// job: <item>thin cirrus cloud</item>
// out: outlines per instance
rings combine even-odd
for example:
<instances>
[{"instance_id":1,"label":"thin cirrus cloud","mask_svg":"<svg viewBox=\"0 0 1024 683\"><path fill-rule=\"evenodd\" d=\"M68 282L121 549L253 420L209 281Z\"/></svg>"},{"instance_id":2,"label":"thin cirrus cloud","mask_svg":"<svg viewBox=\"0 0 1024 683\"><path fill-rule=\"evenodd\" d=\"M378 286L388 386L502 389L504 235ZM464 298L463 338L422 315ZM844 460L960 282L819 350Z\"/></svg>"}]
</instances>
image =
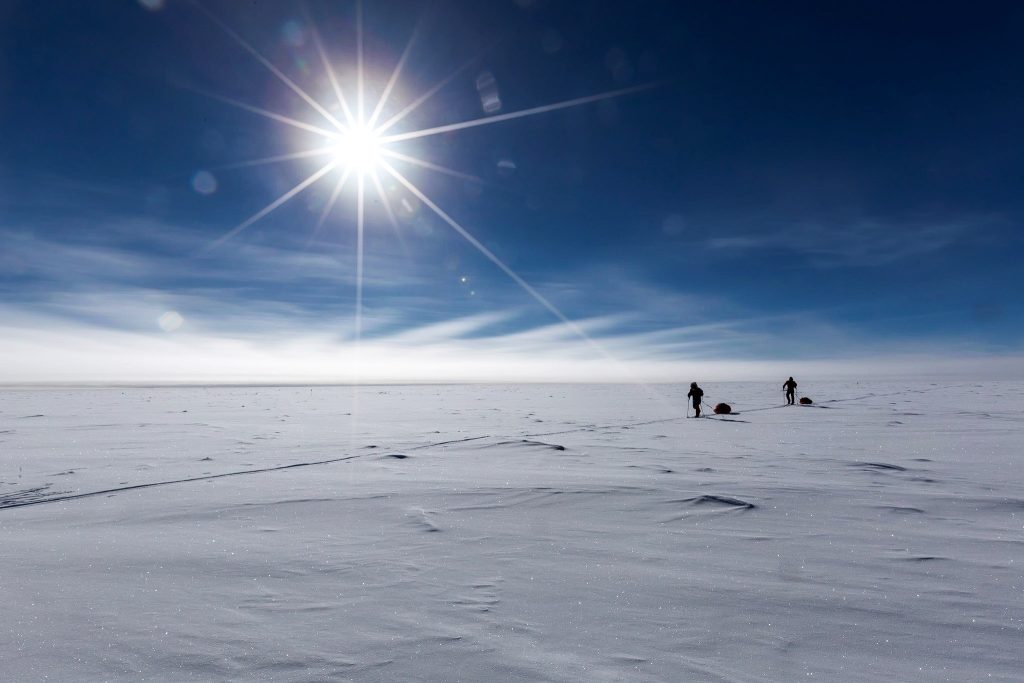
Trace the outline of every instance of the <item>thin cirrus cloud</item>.
<instances>
[{"instance_id":1,"label":"thin cirrus cloud","mask_svg":"<svg viewBox=\"0 0 1024 683\"><path fill-rule=\"evenodd\" d=\"M792 252L804 256L809 265L820 268L839 267L878 266L892 264L902 260L938 251L954 245L971 231L992 221L980 218L971 220L909 223L896 224L883 221L867 220L835 225L826 225L819 223L798 223L779 229L709 238L704 243L707 249L725 253L742 253L768 249Z\"/></svg>"},{"instance_id":2,"label":"thin cirrus cloud","mask_svg":"<svg viewBox=\"0 0 1024 683\"><path fill-rule=\"evenodd\" d=\"M149 221L130 224L133 235L140 236L147 242L144 248L123 242L127 229L109 225L104 233L109 239L104 242L90 242L25 231L0 231L0 238L6 247L0 255L0 277L40 282L48 286L73 283L79 286L90 283L144 282L171 285L187 281L196 286L244 281L248 283L273 282L283 284L320 281L331 284L354 284L355 268L346 255L248 244L239 245L228 254L210 257L195 254L200 241L188 234L174 238L175 226ZM367 255L367 285L383 287L402 287L414 284L408 269L395 268L394 255L385 254Z\"/></svg>"},{"instance_id":3,"label":"thin cirrus cloud","mask_svg":"<svg viewBox=\"0 0 1024 683\"><path fill-rule=\"evenodd\" d=\"M936 379L1020 376L1021 358L965 357L950 365L949 357L905 350L882 357L810 360L794 362L725 359L686 352L675 346L661 347L624 332L597 338L607 357L576 341L568 340L556 324L520 333L471 338L458 336L490 321L484 320L454 321L448 338L435 326L425 336L374 336L357 343L327 333L306 331L288 336L197 333L184 328L173 334L146 333L53 320L11 320L5 311L0 340L0 352L9 362L3 366L0 382L105 383L319 383L377 382L392 383L439 382L679 382L692 380L775 379L781 373L840 378L876 376L929 376ZM682 337L691 336L693 330L677 330ZM692 351L702 340L689 340Z\"/></svg>"},{"instance_id":4,"label":"thin cirrus cloud","mask_svg":"<svg viewBox=\"0 0 1024 683\"><path fill-rule=\"evenodd\" d=\"M969 358L970 346L875 344L811 311L771 315L747 311L722 296L700 296L646 282L623 265L566 270L535 285L567 310L577 310L575 330L537 310L514 286L489 283L494 292L485 306L473 308L436 290L432 277L417 272L402 254L367 253L367 299L361 339L355 339L351 310L355 273L344 253L314 252L248 243L218 255L195 258L195 239L171 226L147 222L104 231L104 241L73 240L26 230L0 233L6 248L0 255L0 352L7 362L0 369L0 382L203 382L682 381L700 377L747 379L798 370L842 376L884 371L910 372L949 369L935 359L953 352ZM800 362L791 342L789 359L773 360L764 350L780 347L780 332L805 340ZM959 362L964 372L979 372L979 365L1004 371L1005 358ZM148 249L126 241L126 236L148 242Z\"/></svg>"},{"instance_id":5,"label":"thin cirrus cloud","mask_svg":"<svg viewBox=\"0 0 1024 683\"><path fill-rule=\"evenodd\" d=\"M299 306L277 303L222 304L200 295L125 289L118 291L62 293L49 308L0 305L0 352L7 361L0 371L0 382L105 383L453 382L468 381L669 382L696 379L768 379L780 373L801 373L822 377L862 377L883 374L946 376L1009 376L1015 366L1006 358L972 358L965 346L957 363L949 363L950 347L862 347L857 355L843 334L809 317L788 316L786 328L814 334L815 339L846 339L847 346L833 346L834 357L811 360L764 360L750 354L750 348L779 341L764 332L767 318L734 319L641 332L630 331L630 315L623 314L580 320L578 325L597 345L585 344L561 323L525 323L508 331L497 331L523 319L522 307L424 323L410 323L402 311L383 308L368 313L364 338L355 341L343 320L324 320Z\"/></svg>"}]
</instances>

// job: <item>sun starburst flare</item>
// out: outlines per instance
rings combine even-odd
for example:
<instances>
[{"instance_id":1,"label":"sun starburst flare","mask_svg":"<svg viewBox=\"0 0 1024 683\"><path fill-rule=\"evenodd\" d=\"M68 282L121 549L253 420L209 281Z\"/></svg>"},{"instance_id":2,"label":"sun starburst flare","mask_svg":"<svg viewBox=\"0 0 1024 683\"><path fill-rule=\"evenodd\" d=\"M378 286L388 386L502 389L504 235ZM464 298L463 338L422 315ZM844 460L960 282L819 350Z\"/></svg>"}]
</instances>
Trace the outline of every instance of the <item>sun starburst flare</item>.
<instances>
[{"instance_id":1,"label":"sun starburst flare","mask_svg":"<svg viewBox=\"0 0 1024 683\"><path fill-rule=\"evenodd\" d=\"M520 110L404 132L391 132L421 106L476 62L476 58L463 63L453 72L418 96L382 123L377 123L396 87L419 32L417 26L368 116L366 97L366 77L363 50L362 2L356 1L356 57L354 106L347 97L315 24L306 14L310 36L344 120L337 119L327 106L310 95L198 0L192 2L235 42L326 121L330 127L319 126L219 95L196 90L219 101L284 125L324 137L321 147L234 163L221 168L239 168L318 157L326 158L326 163L290 189L208 245L207 250L221 246L336 170L340 174L312 230L310 244L329 218L350 178L356 177L356 277L355 330L357 342L361 334L363 302L363 251L367 186L372 186L383 203L388 220L398 234L398 224L379 177L379 171L388 175L516 283L519 287L603 355L609 357L586 333L393 165L389 159L465 180L484 182L479 178L409 154L401 145L406 141L533 116L639 92L658 86L652 82Z\"/></svg>"}]
</instances>

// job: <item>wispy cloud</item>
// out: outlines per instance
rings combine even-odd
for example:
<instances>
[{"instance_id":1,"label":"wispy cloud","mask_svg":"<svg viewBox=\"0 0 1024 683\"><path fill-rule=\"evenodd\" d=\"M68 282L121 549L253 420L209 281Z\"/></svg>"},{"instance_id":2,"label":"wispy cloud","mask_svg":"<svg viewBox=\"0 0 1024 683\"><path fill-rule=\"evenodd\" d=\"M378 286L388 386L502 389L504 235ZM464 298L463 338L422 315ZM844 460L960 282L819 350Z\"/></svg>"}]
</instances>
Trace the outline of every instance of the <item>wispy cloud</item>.
<instances>
[{"instance_id":1,"label":"wispy cloud","mask_svg":"<svg viewBox=\"0 0 1024 683\"><path fill-rule=\"evenodd\" d=\"M310 251L242 242L223 252L195 257L202 236L157 221L112 221L100 235L9 229L1 231L0 274L0 382L121 382L681 381L699 377L748 378L806 369L834 374L854 367L875 372L935 366L931 360L945 353L969 355L971 347L933 346L930 355L917 345L880 344L811 311L770 314L745 309L721 294L710 295L654 284L622 264L564 268L531 279L536 287L575 319L575 329L554 319L498 273L475 283L488 297L472 297L453 272L419 267L405 255L381 250L368 254L362 339L356 340L353 322L355 263L344 249ZM959 240L965 227L952 226L889 238L878 225L859 231L856 237L824 236L811 228L756 237L717 238L711 249L791 248L835 264L847 257L860 264L881 263ZM916 358L906 366L885 358ZM873 231L882 245L863 242Z\"/></svg>"},{"instance_id":2,"label":"wispy cloud","mask_svg":"<svg viewBox=\"0 0 1024 683\"><path fill-rule=\"evenodd\" d=\"M898 223L873 220L865 220L838 225L827 225L820 223L799 223L771 231L721 236L706 240L705 247L714 251L739 253L760 250L776 250L793 252L805 256L809 264L821 268L848 266L881 266L941 250L953 245L970 231L991 222L983 219L972 220Z\"/></svg>"},{"instance_id":3,"label":"wispy cloud","mask_svg":"<svg viewBox=\"0 0 1024 683\"><path fill-rule=\"evenodd\" d=\"M194 234L182 233L173 226L151 221L140 221L130 225L132 243L126 241L127 226L107 226L103 242L89 241L89 235L64 234L60 236L22 231L0 231L0 240L5 247L0 256L0 278L18 277L44 281L50 285L124 282L165 284L187 282L195 288L206 284L274 282L281 285L317 281L330 284L355 284L355 262L346 251L340 250L333 253L241 243L219 254L197 255L198 248L204 243ZM415 284L408 268L395 268L396 254L378 253L366 255L366 286L401 287ZM121 239L110 239L120 233ZM138 248L141 240L146 248Z\"/></svg>"},{"instance_id":4,"label":"wispy cloud","mask_svg":"<svg viewBox=\"0 0 1024 683\"><path fill-rule=\"evenodd\" d=\"M287 336L210 334L184 330L173 334L145 333L38 317L11 320L5 310L0 330L0 352L6 361L0 370L0 382L196 383L501 382L681 382L690 380L773 379L787 373L821 378L897 376L1017 377L1024 366L1020 358L961 355L954 364L946 356L903 350L813 361L737 360L691 353L714 340L693 338L697 330L663 330L660 341L644 335L621 333L601 336L598 341L617 363L549 326L516 333L467 338L463 334L489 322L485 319L456 320L392 335L373 336L357 343L323 332L305 331Z\"/></svg>"}]
</instances>

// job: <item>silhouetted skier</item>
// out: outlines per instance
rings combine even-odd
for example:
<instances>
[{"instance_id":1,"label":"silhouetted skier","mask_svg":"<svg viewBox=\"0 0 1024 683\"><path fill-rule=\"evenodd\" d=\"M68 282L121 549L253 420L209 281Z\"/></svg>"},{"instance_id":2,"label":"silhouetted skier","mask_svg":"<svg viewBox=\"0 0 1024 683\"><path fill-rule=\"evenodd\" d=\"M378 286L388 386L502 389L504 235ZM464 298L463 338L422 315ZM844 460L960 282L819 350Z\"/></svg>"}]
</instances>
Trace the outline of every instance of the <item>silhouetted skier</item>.
<instances>
[{"instance_id":1,"label":"silhouetted skier","mask_svg":"<svg viewBox=\"0 0 1024 683\"><path fill-rule=\"evenodd\" d=\"M692 403L695 410L695 417L700 417L701 411L701 402L704 394L703 390L699 388L696 382L692 382L690 386L690 390L687 395L687 397L692 399Z\"/></svg>"},{"instance_id":2,"label":"silhouetted skier","mask_svg":"<svg viewBox=\"0 0 1024 683\"><path fill-rule=\"evenodd\" d=\"M789 379L784 383L783 388L785 389L786 395L787 405L793 405L795 402L795 390L798 385L794 380L793 377L789 377Z\"/></svg>"}]
</instances>

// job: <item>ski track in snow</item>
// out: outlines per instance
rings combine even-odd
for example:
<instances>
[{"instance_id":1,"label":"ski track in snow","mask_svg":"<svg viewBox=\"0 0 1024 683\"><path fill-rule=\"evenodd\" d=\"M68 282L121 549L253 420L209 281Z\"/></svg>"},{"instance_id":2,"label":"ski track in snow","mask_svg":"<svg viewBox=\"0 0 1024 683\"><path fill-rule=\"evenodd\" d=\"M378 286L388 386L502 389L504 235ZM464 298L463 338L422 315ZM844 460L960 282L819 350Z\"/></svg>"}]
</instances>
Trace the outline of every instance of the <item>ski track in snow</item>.
<instances>
[{"instance_id":1,"label":"ski track in snow","mask_svg":"<svg viewBox=\"0 0 1024 683\"><path fill-rule=\"evenodd\" d=\"M1020 680L1024 626L1024 477L1019 466L1024 383L818 384L803 378L814 405L781 406L776 384L706 384L706 394L733 405L734 414L686 421L686 387L524 386L312 387L17 389L0 390L0 540L4 548L5 621L0 622L0 669L8 680L655 680Z\"/></svg>"}]
</instances>

